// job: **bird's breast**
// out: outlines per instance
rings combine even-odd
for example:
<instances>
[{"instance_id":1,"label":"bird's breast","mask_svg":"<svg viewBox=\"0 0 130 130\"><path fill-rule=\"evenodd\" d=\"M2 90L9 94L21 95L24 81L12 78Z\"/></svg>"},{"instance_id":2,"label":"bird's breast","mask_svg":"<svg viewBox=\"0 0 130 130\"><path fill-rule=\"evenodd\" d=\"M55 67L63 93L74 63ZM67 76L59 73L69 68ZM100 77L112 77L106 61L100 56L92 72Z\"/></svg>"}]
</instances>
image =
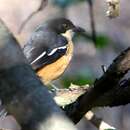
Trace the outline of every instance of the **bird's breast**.
<instances>
[{"instance_id":1,"label":"bird's breast","mask_svg":"<svg viewBox=\"0 0 130 130\"><path fill-rule=\"evenodd\" d=\"M65 55L61 57L53 63L51 64L49 64L38 71L37 73L42 79L45 85L46 84L47 84L53 80L58 78L65 70L69 64L72 58L73 54L73 45L72 41L69 41L68 45L67 43L67 50Z\"/></svg>"}]
</instances>

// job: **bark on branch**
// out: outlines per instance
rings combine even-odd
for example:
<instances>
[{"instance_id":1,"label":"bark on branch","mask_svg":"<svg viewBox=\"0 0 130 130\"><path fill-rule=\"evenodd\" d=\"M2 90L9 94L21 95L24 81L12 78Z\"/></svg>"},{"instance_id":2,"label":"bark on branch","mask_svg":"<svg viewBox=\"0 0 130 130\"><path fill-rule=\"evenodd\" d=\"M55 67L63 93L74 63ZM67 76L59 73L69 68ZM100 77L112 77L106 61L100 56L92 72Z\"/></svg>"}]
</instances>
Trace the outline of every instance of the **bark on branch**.
<instances>
[{"instance_id":1,"label":"bark on branch","mask_svg":"<svg viewBox=\"0 0 130 130\"><path fill-rule=\"evenodd\" d=\"M126 104L130 103L130 78L126 79L125 79L118 83L118 85L114 87L114 88L107 92L101 95L99 99L98 97L93 104L93 108L96 107L113 107L122 105L126 105ZM70 89L72 88L66 89L61 89L57 91L56 92L55 97L54 95L54 99L58 105L64 107L72 103L76 102L77 98L84 94L85 93L89 92L91 88L89 87L74 85L72 85L78 87L76 88Z\"/></svg>"},{"instance_id":2,"label":"bark on branch","mask_svg":"<svg viewBox=\"0 0 130 130\"><path fill-rule=\"evenodd\" d=\"M130 68L130 48L128 48L128 49L122 52L113 62L107 70L102 77L95 82L94 87L92 87L84 94L78 98L76 102L69 105L65 108L66 111L68 116L71 118L74 123L80 122L79 121L85 114L87 112L93 108L94 106L95 101L98 99L107 92L111 90L117 86L121 78L127 73Z\"/></svg>"},{"instance_id":3,"label":"bark on branch","mask_svg":"<svg viewBox=\"0 0 130 130\"><path fill-rule=\"evenodd\" d=\"M111 90L103 95L98 99L97 99L93 105L93 107L100 107L104 106L102 107L106 106L113 107L121 105L125 105L129 103L130 103L130 77L129 79L125 79Z\"/></svg>"}]
</instances>

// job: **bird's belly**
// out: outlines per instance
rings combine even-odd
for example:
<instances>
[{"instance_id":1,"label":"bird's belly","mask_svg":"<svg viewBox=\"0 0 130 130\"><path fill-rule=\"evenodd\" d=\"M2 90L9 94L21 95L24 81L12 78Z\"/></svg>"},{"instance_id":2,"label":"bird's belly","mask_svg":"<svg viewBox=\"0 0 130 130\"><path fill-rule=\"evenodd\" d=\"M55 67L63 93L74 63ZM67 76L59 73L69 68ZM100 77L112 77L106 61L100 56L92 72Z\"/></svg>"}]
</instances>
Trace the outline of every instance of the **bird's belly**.
<instances>
[{"instance_id":1,"label":"bird's belly","mask_svg":"<svg viewBox=\"0 0 130 130\"><path fill-rule=\"evenodd\" d=\"M51 81L57 78L64 72L68 65L72 57L73 53L73 45L71 42L68 46L68 48L66 53L67 54L63 56L59 59L53 63L48 65L41 69L37 72L38 76L40 76L42 79L45 85L46 84L47 84Z\"/></svg>"}]
</instances>

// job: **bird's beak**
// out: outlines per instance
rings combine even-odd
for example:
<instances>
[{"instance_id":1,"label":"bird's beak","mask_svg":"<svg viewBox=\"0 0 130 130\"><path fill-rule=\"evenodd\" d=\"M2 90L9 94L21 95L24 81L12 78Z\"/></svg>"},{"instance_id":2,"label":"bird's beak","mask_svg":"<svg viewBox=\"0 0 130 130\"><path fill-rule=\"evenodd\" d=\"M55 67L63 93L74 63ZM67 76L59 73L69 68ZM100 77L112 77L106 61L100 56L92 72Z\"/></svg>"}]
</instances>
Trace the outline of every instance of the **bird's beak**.
<instances>
[{"instance_id":1,"label":"bird's beak","mask_svg":"<svg viewBox=\"0 0 130 130\"><path fill-rule=\"evenodd\" d=\"M85 32L85 29L84 29L80 27L76 26L73 28L73 32L77 33L81 33Z\"/></svg>"}]
</instances>

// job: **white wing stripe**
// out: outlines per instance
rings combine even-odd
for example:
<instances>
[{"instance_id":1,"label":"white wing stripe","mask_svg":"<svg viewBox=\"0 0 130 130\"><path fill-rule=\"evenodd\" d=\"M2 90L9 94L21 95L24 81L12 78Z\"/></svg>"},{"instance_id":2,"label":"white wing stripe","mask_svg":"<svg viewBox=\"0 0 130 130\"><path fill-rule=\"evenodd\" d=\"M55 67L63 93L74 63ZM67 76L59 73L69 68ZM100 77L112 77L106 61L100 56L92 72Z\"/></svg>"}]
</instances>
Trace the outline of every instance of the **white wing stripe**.
<instances>
[{"instance_id":1,"label":"white wing stripe","mask_svg":"<svg viewBox=\"0 0 130 130\"><path fill-rule=\"evenodd\" d=\"M68 47L65 46L61 46L63 47L58 47L58 49L66 49Z\"/></svg>"},{"instance_id":2,"label":"white wing stripe","mask_svg":"<svg viewBox=\"0 0 130 130\"><path fill-rule=\"evenodd\" d=\"M68 47L65 46L61 46L63 47L59 47L54 49L48 54L46 55L50 56L53 55L56 51L62 49L66 49ZM46 51L45 51L33 61L30 63L32 64L39 60L41 58L46 54Z\"/></svg>"},{"instance_id":3,"label":"white wing stripe","mask_svg":"<svg viewBox=\"0 0 130 130\"><path fill-rule=\"evenodd\" d=\"M57 48L53 49L49 54L46 55L50 56L54 54L57 50L59 48Z\"/></svg>"},{"instance_id":4,"label":"white wing stripe","mask_svg":"<svg viewBox=\"0 0 130 130\"><path fill-rule=\"evenodd\" d=\"M33 64L34 63L41 58L46 54L46 51L45 51L33 61L30 63Z\"/></svg>"},{"instance_id":5,"label":"white wing stripe","mask_svg":"<svg viewBox=\"0 0 130 130\"><path fill-rule=\"evenodd\" d=\"M54 49L48 54L46 55L50 56L53 55L56 51L62 49L66 49L68 47L65 46L61 46L63 47L59 47Z\"/></svg>"}]
</instances>

